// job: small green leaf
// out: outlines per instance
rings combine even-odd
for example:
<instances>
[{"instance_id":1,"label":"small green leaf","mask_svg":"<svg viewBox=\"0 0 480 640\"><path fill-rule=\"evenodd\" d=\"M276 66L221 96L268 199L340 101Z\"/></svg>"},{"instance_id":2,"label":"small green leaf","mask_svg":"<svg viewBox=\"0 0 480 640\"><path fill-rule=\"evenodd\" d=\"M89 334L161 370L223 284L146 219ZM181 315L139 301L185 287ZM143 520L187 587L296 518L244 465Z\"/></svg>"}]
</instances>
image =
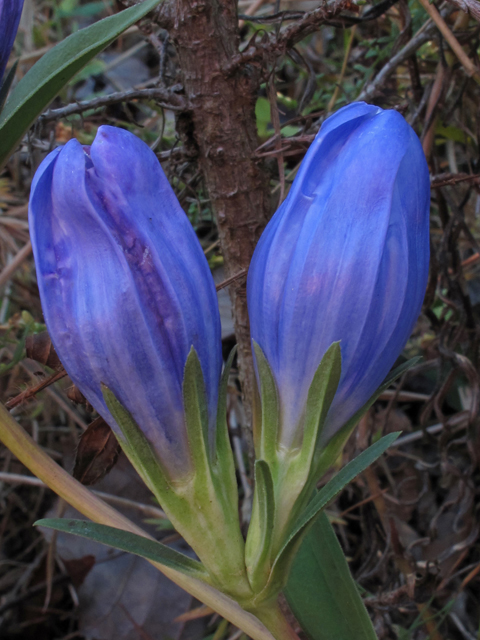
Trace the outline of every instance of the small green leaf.
<instances>
[{"instance_id":1,"label":"small green leaf","mask_svg":"<svg viewBox=\"0 0 480 640\"><path fill-rule=\"evenodd\" d=\"M274 566L285 559L289 552L298 542L299 537L303 534L306 528L314 519L335 497L344 487L382 455L386 450L399 436L401 432L395 432L384 437L364 451L336 474L318 493L310 502L304 512L300 517L278 555L275 561Z\"/></svg>"},{"instance_id":2,"label":"small green leaf","mask_svg":"<svg viewBox=\"0 0 480 640\"><path fill-rule=\"evenodd\" d=\"M325 513L321 513L307 533L294 559L285 590L287 600L302 629L311 640L376 640L376 635L335 533Z\"/></svg>"},{"instance_id":3,"label":"small green leaf","mask_svg":"<svg viewBox=\"0 0 480 640\"><path fill-rule=\"evenodd\" d=\"M302 464L310 466L321 434L328 411L336 393L341 375L341 351L339 342L335 342L329 348L323 357L310 386L307 399L304 435L302 445Z\"/></svg>"},{"instance_id":4,"label":"small green leaf","mask_svg":"<svg viewBox=\"0 0 480 640\"><path fill-rule=\"evenodd\" d=\"M41 526L64 532L73 534L134 554L176 570L195 578L209 582L209 576L201 563L178 552L159 542L119 529L87 521L66 519L43 519L36 522L35 526Z\"/></svg>"},{"instance_id":5,"label":"small green leaf","mask_svg":"<svg viewBox=\"0 0 480 640\"><path fill-rule=\"evenodd\" d=\"M208 414L204 380L201 365L197 354L192 345L185 365L183 383L183 396L187 431L191 454L193 459L201 465L196 464L197 470L205 465L205 457L210 460L211 447L209 440L209 433Z\"/></svg>"},{"instance_id":6,"label":"small green leaf","mask_svg":"<svg viewBox=\"0 0 480 640\"><path fill-rule=\"evenodd\" d=\"M259 586L263 586L267 580L271 569L270 557L275 514L275 502L273 481L269 466L264 460L257 460L255 464L255 489L252 520L247 537L245 554L248 576L253 589L257 592Z\"/></svg>"},{"instance_id":7,"label":"small green leaf","mask_svg":"<svg viewBox=\"0 0 480 640\"><path fill-rule=\"evenodd\" d=\"M228 384L231 367L237 350L236 346L231 350L223 371L219 389L219 398L217 408L216 433L216 449L214 453L215 457L211 466L213 477L219 489L229 503L238 505L238 489L235 468L235 464L232 451L227 421L227 402Z\"/></svg>"},{"instance_id":8,"label":"small green leaf","mask_svg":"<svg viewBox=\"0 0 480 640\"><path fill-rule=\"evenodd\" d=\"M318 479L330 468L341 453L352 432L362 418L375 402L378 398L392 383L420 361L421 357L415 357L396 368L387 376L382 384L369 399L347 422L324 447L319 449L316 456L315 465L315 474Z\"/></svg>"},{"instance_id":9,"label":"small green leaf","mask_svg":"<svg viewBox=\"0 0 480 640\"><path fill-rule=\"evenodd\" d=\"M142 18L158 4L160 0L144 0L144 1L119 13L99 21L69 36L44 55L26 74L11 93L8 101L0 116L0 169L2 168L21 140L28 128L67 83L85 64L106 47L126 29Z\"/></svg>"},{"instance_id":10,"label":"small green leaf","mask_svg":"<svg viewBox=\"0 0 480 640\"><path fill-rule=\"evenodd\" d=\"M122 437L115 433L122 448L134 467L152 492L157 498L167 492L171 494L165 474L158 459L145 436L130 414L117 399L112 391L102 384L102 393L106 404L122 433Z\"/></svg>"},{"instance_id":11,"label":"small green leaf","mask_svg":"<svg viewBox=\"0 0 480 640\"><path fill-rule=\"evenodd\" d=\"M278 397L278 393L274 377L268 362L260 346L253 340L253 347L260 384L261 414L261 425L256 425L254 436L255 440L255 446L257 458L272 462L276 461L276 452L279 418Z\"/></svg>"},{"instance_id":12,"label":"small green leaf","mask_svg":"<svg viewBox=\"0 0 480 640\"><path fill-rule=\"evenodd\" d=\"M219 399L217 409L217 454L220 455L226 445L229 452L231 449L228 432L228 427L226 419L227 411L227 402L228 384L231 367L237 350L236 344L230 353L224 368L221 379L219 390Z\"/></svg>"}]
</instances>

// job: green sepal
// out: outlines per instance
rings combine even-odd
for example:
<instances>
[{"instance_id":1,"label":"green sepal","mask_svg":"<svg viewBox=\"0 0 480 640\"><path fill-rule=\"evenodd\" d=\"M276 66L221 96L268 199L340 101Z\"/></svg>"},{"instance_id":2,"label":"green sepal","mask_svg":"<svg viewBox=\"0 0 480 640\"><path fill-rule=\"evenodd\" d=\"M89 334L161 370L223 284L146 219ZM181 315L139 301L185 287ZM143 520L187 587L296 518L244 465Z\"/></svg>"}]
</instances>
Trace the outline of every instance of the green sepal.
<instances>
[{"instance_id":1,"label":"green sepal","mask_svg":"<svg viewBox=\"0 0 480 640\"><path fill-rule=\"evenodd\" d=\"M364 451L337 473L317 494L310 502L304 512L296 522L292 530L285 541L273 564L270 581L273 585L279 583L287 577L290 565L302 539L309 526L323 509L330 503L341 490L383 454L386 450L399 436L401 432L395 432L384 437Z\"/></svg>"},{"instance_id":2,"label":"green sepal","mask_svg":"<svg viewBox=\"0 0 480 640\"><path fill-rule=\"evenodd\" d=\"M110 390L103 385L102 390L107 406L123 434L117 438L134 466L156 497L174 526L196 552L212 579L212 584L237 599L248 599L252 592L247 578L244 554L244 541L241 533L238 510L238 498L232 454L230 450L230 461L213 463L209 454L208 431L208 418L203 377L197 354L192 347L185 368L183 388L185 409L185 420L193 469L185 476L179 479L169 477L144 435L127 410L123 407Z\"/></svg>"},{"instance_id":3,"label":"green sepal","mask_svg":"<svg viewBox=\"0 0 480 640\"><path fill-rule=\"evenodd\" d=\"M217 408L216 435L216 449L213 461L211 467L212 473L217 485L217 490L224 498L225 502L238 508L238 490L233 453L230 441L227 419L227 404L228 384L231 367L237 350L235 345L229 355L223 371L219 388L219 396Z\"/></svg>"},{"instance_id":4,"label":"green sepal","mask_svg":"<svg viewBox=\"0 0 480 640\"><path fill-rule=\"evenodd\" d=\"M321 436L327 414L332 403L339 384L341 373L341 353L340 342L333 342L323 357L310 386L307 399L302 446L302 450L299 462L300 466L306 466L310 469L315 452L318 447L318 441ZM315 477L314 482L319 478Z\"/></svg>"},{"instance_id":5,"label":"green sepal","mask_svg":"<svg viewBox=\"0 0 480 640\"><path fill-rule=\"evenodd\" d=\"M122 437L116 434L122 448L143 480L155 496L166 492L169 488L166 474L158 458L143 433L130 414L117 399L114 394L106 385L102 384L102 393L106 404L122 433Z\"/></svg>"},{"instance_id":6,"label":"green sepal","mask_svg":"<svg viewBox=\"0 0 480 640\"><path fill-rule=\"evenodd\" d=\"M245 554L248 577L254 592L260 590L268 579L271 569L271 558L272 534L275 516L275 505L274 486L269 466L264 460L257 460L255 464L255 489L252 516L252 523L249 529L246 543Z\"/></svg>"},{"instance_id":7,"label":"green sepal","mask_svg":"<svg viewBox=\"0 0 480 640\"><path fill-rule=\"evenodd\" d=\"M209 440L209 434L208 413L204 380L200 362L195 349L191 347L184 369L183 388L182 386L186 426L190 451L193 460L196 473L205 473L205 467L210 465L211 457L211 446Z\"/></svg>"},{"instance_id":8,"label":"green sepal","mask_svg":"<svg viewBox=\"0 0 480 640\"><path fill-rule=\"evenodd\" d=\"M161 543L133 533L112 527L87 521L62 518L64 519L41 519L34 524L59 531L74 534L133 554L161 564L172 569L179 571L187 575L211 584L208 573L201 563Z\"/></svg>"},{"instance_id":9,"label":"green sepal","mask_svg":"<svg viewBox=\"0 0 480 640\"><path fill-rule=\"evenodd\" d=\"M347 562L334 530L323 511L315 520L303 540L293 562L284 592L289 605L302 628L311 640L343 640L350 638L357 640L377 640L373 626L358 589L353 579Z\"/></svg>"},{"instance_id":10,"label":"green sepal","mask_svg":"<svg viewBox=\"0 0 480 640\"><path fill-rule=\"evenodd\" d=\"M220 383L219 390L219 398L217 407L216 438L216 449L217 457L221 459L227 454L233 459L226 418L227 410L227 403L228 385L230 373L233 361L237 351L236 344L232 349L225 364Z\"/></svg>"},{"instance_id":11,"label":"green sepal","mask_svg":"<svg viewBox=\"0 0 480 640\"><path fill-rule=\"evenodd\" d=\"M261 403L260 412L260 424L255 425L254 439L257 458L265 460L271 464L276 458L276 454L279 420L279 409L278 392L274 377L268 362L260 346L253 340L253 347L260 384L259 394Z\"/></svg>"},{"instance_id":12,"label":"green sepal","mask_svg":"<svg viewBox=\"0 0 480 640\"><path fill-rule=\"evenodd\" d=\"M315 472L315 477L319 478L335 463L354 429L362 418L372 406L378 398L390 385L407 371L418 363L422 359L419 357L415 357L396 368L387 376L382 384L369 399L342 427L328 442L324 447L317 450L314 463Z\"/></svg>"},{"instance_id":13,"label":"green sepal","mask_svg":"<svg viewBox=\"0 0 480 640\"><path fill-rule=\"evenodd\" d=\"M266 457L265 464L272 482L271 496L266 498L272 502L268 524L264 521L267 509L261 508L263 497L265 493L262 476L255 487L254 506L246 546L246 560L248 575L254 591L260 593L268 582L273 590L270 580L272 564L293 524L306 507L317 479L311 466L328 411L337 389L341 373L341 345L337 342L332 344L324 355L310 386L303 420L304 426L302 437L288 449L278 442L278 405L277 390L272 372L259 346L254 344L260 381L262 433L256 442L257 457L263 452ZM284 583L279 583L278 590Z\"/></svg>"},{"instance_id":14,"label":"green sepal","mask_svg":"<svg viewBox=\"0 0 480 640\"><path fill-rule=\"evenodd\" d=\"M18 64L18 59L13 65L9 71L4 78L4 80L0 87L0 112L1 112L5 103L7 96L15 75Z\"/></svg>"}]
</instances>

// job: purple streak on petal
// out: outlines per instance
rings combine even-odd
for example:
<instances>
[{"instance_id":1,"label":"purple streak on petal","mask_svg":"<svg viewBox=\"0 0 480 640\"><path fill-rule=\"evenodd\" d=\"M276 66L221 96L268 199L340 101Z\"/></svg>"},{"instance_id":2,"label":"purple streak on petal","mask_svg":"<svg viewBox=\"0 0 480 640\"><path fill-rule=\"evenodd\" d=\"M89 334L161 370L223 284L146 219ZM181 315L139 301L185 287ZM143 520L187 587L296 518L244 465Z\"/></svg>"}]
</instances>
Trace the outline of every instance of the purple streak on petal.
<instances>
[{"instance_id":1,"label":"purple streak on petal","mask_svg":"<svg viewBox=\"0 0 480 640\"><path fill-rule=\"evenodd\" d=\"M116 430L116 426L103 401L99 383L105 383L134 417L174 478L184 475L191 466L184 422L182 391L183 368L191 345L198 349L207 386L212 437L221 364L219 319L214 284L201 248L153 153L130 133L102 126L91 148L83 148L74 140L42 164L33 184L30 208L31 231L44 316L55 346L67 371L91 403Z\"/></svg>"}]
</instances>

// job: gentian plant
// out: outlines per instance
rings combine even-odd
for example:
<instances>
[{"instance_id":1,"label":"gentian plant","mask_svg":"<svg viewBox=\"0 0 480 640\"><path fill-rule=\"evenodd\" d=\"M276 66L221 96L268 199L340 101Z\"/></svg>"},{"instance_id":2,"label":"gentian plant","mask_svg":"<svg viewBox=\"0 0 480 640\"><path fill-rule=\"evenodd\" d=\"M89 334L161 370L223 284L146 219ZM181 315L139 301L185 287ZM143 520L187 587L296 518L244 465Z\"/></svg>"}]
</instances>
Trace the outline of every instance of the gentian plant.
<instances>
[{"instance_id":1,"label":"gentian plant","mask_svg":"<svg viewBox=\"0 0 480 640\"><path fill-rule=\"evenodd\" d=\"M266 538L258 501L247 541L247 567L254 584L271 581L271 565L296 519L306 506L316 482L337 457L359 418L358 412L367 403L394 364L412 330L421 308L427 282L429 258L429 213L430 193L428 168L419 139L400 114L362 103L353 103L326 120L303 161L288 196L270 222L257 245L248 274L248 307L260 394L254 432L257 459L263 460L274 491L275 513Z\"/></svg>"},{"instance_id":2,"label":"gentian plant","mask_svg":"<svg viewBox=\"0 0 480 640\"><path fill-rule=\"evenodd\" d=\"M236 481L225 416L229 362L221 376L220 324L213 282L200 245L153 152L130 132L101 126L91 147L82 147L75 139L51 153L39 168L32 186L29 217L39 287L46 323L59 356L73 381L111 426L122 447L180 533L196 551L200 562L175 555L176 567L233 598L245 611L253 613L278 640L296 637L279 612L277 598L285 584L293 558L312 521L344 485L382 453L396 435L382 439L339 472L317 495L316 483L337 458L356 423L381 392L377 389L396 361L419 314L426 285L429 253L428 230L429 188L428 168L418 138L400 114L357 102L326 120L307 154L287 198L268 225L256 249L249 272L247 287L258 390L255 406L256 483L252 519L245 544L240 530ZM92 526L48 521L47 525L103 540L119 539ZM171 550L162 556L173 562Z\"/></svg>"},{"instance_id":3,"label":"gentian plant","mask_svg":"<svg viewBox=\"0 0 480 640\"><path fill-rule=\"evenodd\" d=\"M225 407L218 403L222 362L220 321L214 282L197 237L170 186L153 151L133 134L118 128L102 126L90 148L72 140L49 155L39 167L32 186L30 206L30 228L42 306L53 344L72 380L117 434L119 442L178 530L195 549L216 582L238 594L243 586L250 593L245 573L243 545L238 518L236 479L226 426Z\"/></svg>"}]
</instances>

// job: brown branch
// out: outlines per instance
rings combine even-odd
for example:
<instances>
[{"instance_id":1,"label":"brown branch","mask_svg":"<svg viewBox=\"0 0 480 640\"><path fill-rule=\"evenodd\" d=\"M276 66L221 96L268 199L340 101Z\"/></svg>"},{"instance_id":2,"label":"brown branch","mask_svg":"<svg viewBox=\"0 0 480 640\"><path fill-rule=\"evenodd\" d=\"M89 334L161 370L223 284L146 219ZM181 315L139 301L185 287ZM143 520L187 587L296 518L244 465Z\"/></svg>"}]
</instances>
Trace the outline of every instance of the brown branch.
<instances>
[{"instance_id":1,"label":"brown branch","mask_svg":"<svg viewBox=\"0 0 480 640\"><path fill-rule=\"evenodd\" d=\"M195 154L216 219L227 279L247 271L254 248L271 214L269 180L261 161L253 157L258 144L255 111L255 104L262 75L252 68L248 74L238 69L227 75L224 70L237 55L240 42L236 1L230 0L214 3L209 0L176 0L176 18L174 27L170 31L170 38L176 49L183 78L184 91L191 108L189 113L180 115L177 120L177 129L184 149ZM254 375L246 298L245 277L233 280L229 287L238 349L239 369L245 400L247 422L251 424Z\"/></svg>"},{"instance_id":2,"label":"brown branch","mask_svg":"<svg viewBox=\"0 0 480 640\"><path fill-rule=\"evenodd\" d=\"M469 77L475 76L480 80L480 71L471 59L470 60L455 36L450 29L440 14L436 7L427 0L419 0L420 3L433 21L434 21L437 27L464 68Z\"/></svg>"},{"instance_id":3,"label":"brown branch","mask_svg":"<svg viewBox=\"0 0 480 640\"><path fill-rule=\"evenodd\" d=\"M478 0L449 0L447 1L454 5L480 22L480 4Z\"/></svg>"},{"instance_id":4,"label":"brown branch","mask_svg":"<svg viewBox=\"0 0 480 640\"><path fill-rule=\"evenodd\" d=\"M452 186L464 182L472 182L476 184L480 185L480 174L473 174L460 173L456 174L442 174L432 177L431 184L431 188L437 188L447 186Z\"/></svg>"},{"instance_id":5,"label":"brown branch","mask_svg":"<svg viewBox=\"0 0 480 640\"><path fill-rule=\"evenodd\" d=\"M351 0L331 0L324 3L319 7L305 14L302 19L290 25L280 32L276 42L276 51L280 53L284 53L294 46L305 37L318 30L319 26L331 19L338 16L340 12L351 7Z\"/></svg>"},{"instance_id":6,"label":"brown branch","mask_svg":"<svg viewBox=\"0 0 480 640\"><path fill-rule=\"evenodd\" d=\"M282 55L292 48L305 37L318 30L321 25L336 17L338 18L341 11L348 9L351 5L350 0L324 0L321 6L311 11L307 12L298 20L284 28L277 36L273 33L265 35L261 43L251 46L246 50L231 58L228 65L224 66L225 73L230 74L249 63L264 63L270 59Z\"/></svg>"},{"instance_id":7,"label":"brown branch","mask_svg":"<svg viewBox=\"0 0 480 640\"><path fill-rule=\"evenodd\" d=\"M412 39L394 56L383 67L371 83L364 88L356 100L360 101L365 100L367 101L376 95L381 92L383 86L387 78L394 72L397 67L413 55L423 44L432 39L433 35L435 34L436 28L435 24L429 20L425 24L422 30L418 31Z\"/></svg>"},{"instance_id":8,"label":"brown branch","mask_svg":"<svg viewBox=\"0 0 480 640\"><path fill-rule=\"evenodd\" d=\"M41 116L41 120L46 121L56 120L62 118L89 110L107 106L127 101L136 100L155 100L159 106L176 111L186 111L189 107L185 98L174 91L155 87L146 89L136 90L134 89L115 93L90 100L73 103L57 109L50 109ZM178 85L173 89L178 88Z\"/></svg>"}]
</instances>

